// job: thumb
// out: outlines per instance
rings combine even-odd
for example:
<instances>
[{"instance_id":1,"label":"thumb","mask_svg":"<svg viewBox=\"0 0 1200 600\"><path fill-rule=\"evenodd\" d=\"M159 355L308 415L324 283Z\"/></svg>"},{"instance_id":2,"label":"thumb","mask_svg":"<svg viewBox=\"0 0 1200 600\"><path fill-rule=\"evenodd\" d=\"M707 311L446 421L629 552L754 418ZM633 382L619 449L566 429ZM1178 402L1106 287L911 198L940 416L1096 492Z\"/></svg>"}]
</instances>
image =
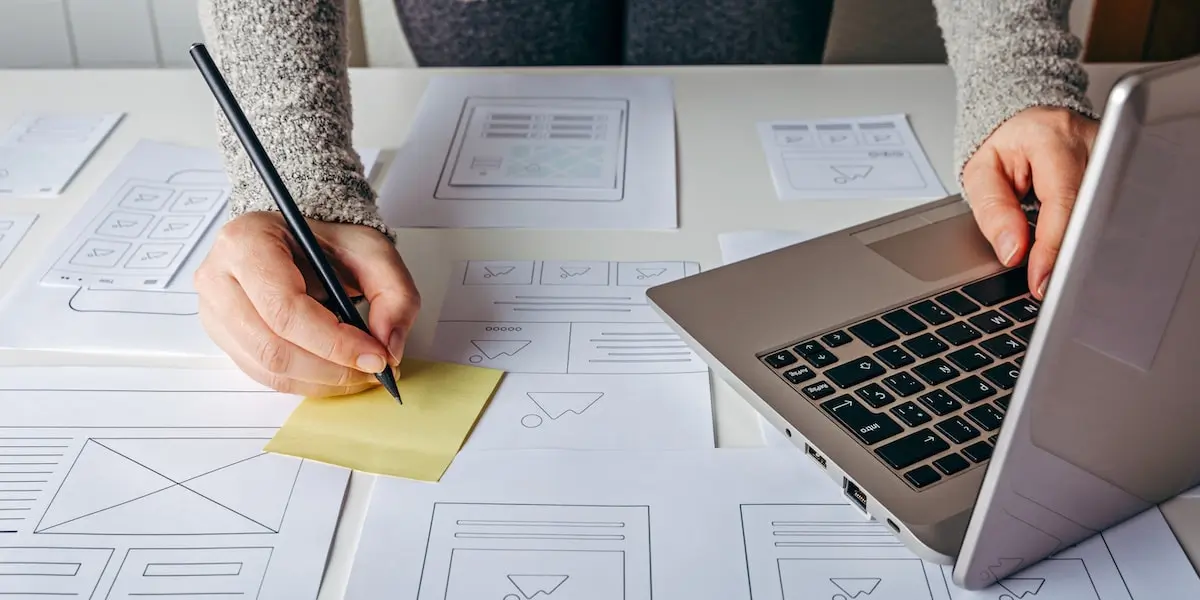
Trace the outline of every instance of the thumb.
<instances>
[{"instance_id":1,"label":"thumb","mask_svg":"<svg viewBox=\"0 0 1200 600\"><path fill-rule=\"evenodd\" d=\"M398 365L402 357L409 332L413 325L420 307L420 297L411 275L395 247L386 239L359 238L355 239L367 239L366 243L351 243L345 248L341 258L348 269L353 272L363 295L369 304L368 327L374 337L386 345L391 355L393 366Z\"/></svg>"}]
</instances>

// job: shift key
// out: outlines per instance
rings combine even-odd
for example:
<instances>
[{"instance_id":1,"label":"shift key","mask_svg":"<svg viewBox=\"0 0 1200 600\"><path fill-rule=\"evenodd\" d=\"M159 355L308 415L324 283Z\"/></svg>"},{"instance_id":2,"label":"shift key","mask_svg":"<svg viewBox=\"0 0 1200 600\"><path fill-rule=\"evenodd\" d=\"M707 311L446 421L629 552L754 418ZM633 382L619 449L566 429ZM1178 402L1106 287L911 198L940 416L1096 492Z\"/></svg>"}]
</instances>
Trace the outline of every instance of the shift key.
<instances>
[{"instance_id":1,"label":"shift key","mask_svg":"<svg viewBox=\"0 0 1200 600\"><path fill-rule=\"evenodd\" d=\"M902 469L934 456L949 449L950 445L930 429L925 428L889 443L876 449L875 453L894 469Z\"/></svg>"},{"instance_id":2,"label":"shift key","mask_svg":"<svg viewBox=\"0 0 1200 600\"><path fill-rule=\"evenodd\" d=\"M822 403L820 407L850 430L860 440L865 444L872 445L903 432L903 428L886 414L876 413L867 408L849 395L843 395Z\"/></svg>"}]
</instances>

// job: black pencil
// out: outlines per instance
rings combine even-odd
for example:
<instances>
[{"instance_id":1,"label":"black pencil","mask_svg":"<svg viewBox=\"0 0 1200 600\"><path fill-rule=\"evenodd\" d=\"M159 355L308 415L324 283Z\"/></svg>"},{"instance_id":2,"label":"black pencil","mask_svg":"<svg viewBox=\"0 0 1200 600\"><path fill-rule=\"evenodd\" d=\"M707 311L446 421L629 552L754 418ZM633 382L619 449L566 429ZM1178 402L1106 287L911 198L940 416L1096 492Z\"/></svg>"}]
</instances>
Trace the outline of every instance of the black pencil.
<instances>
[{"instance_id":1,"label":"black pencil","mask_svg":"<svg viewBox=\"0 0 1200 600\"><path fill-rule=\"evenodd\" d=\"M289 226L291 233L303 249L313 267L317 272L339 320L348 323L369 334L369 330L344 290L328 260L300 211L261 144L212 58L203 44L197 43L192 45L189 52L224 113ZM401 402L394 376L390 368L386 368L376 376L391 395Z\"/></svg>"}]
</instances>

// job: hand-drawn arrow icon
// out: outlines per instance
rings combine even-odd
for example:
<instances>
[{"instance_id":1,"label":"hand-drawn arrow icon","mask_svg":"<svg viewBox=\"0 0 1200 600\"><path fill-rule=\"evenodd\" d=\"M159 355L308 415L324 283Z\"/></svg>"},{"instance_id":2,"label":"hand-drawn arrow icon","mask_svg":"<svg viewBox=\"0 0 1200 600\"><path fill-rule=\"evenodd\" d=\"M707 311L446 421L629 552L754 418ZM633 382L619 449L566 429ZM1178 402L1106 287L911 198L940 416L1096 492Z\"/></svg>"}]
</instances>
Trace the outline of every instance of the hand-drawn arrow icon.
<instances>
[{"instance_id":1,"label":"hand-drawn arrow icon","mask_svg":"<svg viewBox=\"0 0 1200 600\"><path fill-rule=\"evenodd\" d=\"M569 278L581 276L589 272L592 267L567 267L560 267L561 273L560 278Z\"/></svg>"},{"instance_id":2,"label":"hand-drawn arrow icon","mask_svg":"<svg viewBox=\"0 0 1200 600\"><path fill-rule=\"evenodd\" d=\"M89 252L88 256L93 258L109 256L115 251L111 249L101 248L94 248Z\"/></svg>"},{"instance_id":3,"label":"hand-drawn arrow icon","mask_svg":"<svg viewBox=\"0 0 1200 600\"><path fill-rule=\"evenodd\" d=\"M999 585L1019 599L1029 596L1035 596L1039 593L1045 582L1045 578L1033 578L1015 577L1000 581Z\"/></svg>"},{"instance_id":4,"label":"hand-drawn arrow icon","mask_svg":"<svg viewBox=\"0 0 1200 600\"><path fill-rule=\"evenodd\" d=\"M636 268L638 275L637 279L641 280L645 279L654 278L663 274L668 270L665 268Z\"/></svg>"},{"instance_id":5,"label":"hand-drawn arrow icon","mask_svg":"<svg viewBox=\"0 0 1200 600\"><path fill-rule=\"evenodd\" d=\"M840 184L844 184L856 179L865 179L874 168L869 165L837 165L830 167L836 174L834 181Z\"/></svg>"},{"instance_id":6,"label":"hand-drawn arrow icon","mask_svg":"<svg viewBox=\"0 0 1200 600\"><path fill-rule=\"evenodd\" d=\"M532 342L529 340L471 340L472 345L474 346L489 359L495 359L503 355L514 356Z\"/></svg>"},{"instance_id":7,"label":"hand-drawn arrow icon","mask_svg":"<svg viewBox=\"0 0 1200 600\"><path fill-rule=\"evenodd\" d=\"M514 266L490 267L486 266L484 267L485 273L484 278L490 278L502 276L509 274L516 268Z\"/></svg>"},{"instance_id":8,"label":"hand-drawn arrow icon","mask_svg":"<svg viewBox=\"0 0 1200 600\"><path fill-rule=\"evenodd\" d=\"M881 582L881 578L831 578L830 581L843 592L852 599L857 598L861 595L868 596L873 593Z\"/></svg>"},{"instance_id":9,"label":"hand-drawn arrow icon","mask_svg":"<svg viewBox=\"0 0 1200 600\"><path fill-rule=\"evenodd\" d=\"M120 219L117 219L114 224L114 228L127 228L135 226L137 223L136 221Z\"/></svg>"},{"instance_id":10,"label":"hand-drawn arrow icon","mask_svg":"<svg viewBox=\"0 0 1200 600\"><path fill-rule=\"evenodd\" d=\"M539 595L551 596L560 586L568 580L569 575L507 575L508 578L526 600L532 600Z\"/></svg>"},{"instance_id":11,"label":"hand-drawn arrow icon","mask_svg":"<svg viewBox=\"0 0 1200 600\"><path fill-rule=\"evenodd\" d=\"M165 251L148 251L142 258L143 261L148 260L153 260L161 258L167 255L169 253Z\"/></svg>"}]
</instances>

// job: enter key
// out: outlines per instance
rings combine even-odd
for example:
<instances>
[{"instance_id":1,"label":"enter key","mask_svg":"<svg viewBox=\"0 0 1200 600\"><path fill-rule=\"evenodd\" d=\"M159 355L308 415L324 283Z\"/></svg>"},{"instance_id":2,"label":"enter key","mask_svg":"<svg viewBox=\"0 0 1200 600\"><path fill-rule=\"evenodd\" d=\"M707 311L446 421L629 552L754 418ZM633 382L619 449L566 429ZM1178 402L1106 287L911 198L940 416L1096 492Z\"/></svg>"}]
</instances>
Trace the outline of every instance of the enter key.
<instances>
[{"instance_id":1,"label":"enter key","mask_svg":"<svg viewBox=\"0 0 1200 600\"><path fill-rule=\"evenodd\" d=\"M886 414L875 413L848 395L843 395L825 402L821 404L821 408L852 432L859 440L868 445L873 445L900 433L904 429Z\"/></svg>"}]
</instances>

